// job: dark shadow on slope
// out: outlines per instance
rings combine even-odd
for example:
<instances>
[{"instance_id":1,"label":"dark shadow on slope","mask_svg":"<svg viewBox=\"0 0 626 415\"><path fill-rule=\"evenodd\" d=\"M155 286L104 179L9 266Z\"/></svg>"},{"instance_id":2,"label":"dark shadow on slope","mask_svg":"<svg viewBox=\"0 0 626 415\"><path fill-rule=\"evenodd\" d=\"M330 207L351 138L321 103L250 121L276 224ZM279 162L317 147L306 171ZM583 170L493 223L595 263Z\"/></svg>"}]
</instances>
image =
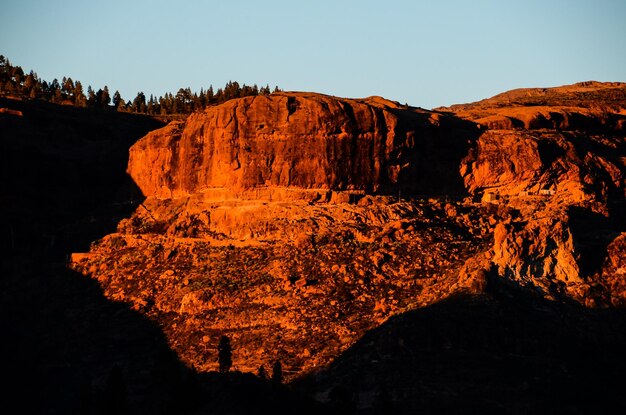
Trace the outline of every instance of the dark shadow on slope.
<instances>
[{"instance_id":1,"label":"dark shadow on slope","mask_svg":"<svg viewBox=\"0 0 626 415\"><path fill-rule=\"evenodd\" d=\"M626 410L622 395L626 381L623 375L626 365L623 354L626 343L626 313L622 310L595 310L543 301L522 292L506 289L487 295L454 297L428 307L398 315L368 333L323 371L294 382L294 386L327 398L338 407L345 407L346 401L359 413L436 414L496 413L501 414L540 413L599 413Z\"/></svg>"},{"instance_id":2,"label":"dark shadow on slope","mask_svg":"<svg viewBox=\"0 0 626 415\"><path fill-rule=\"evenodd\" d=\"M59 259L60 254L86 249L91 241L115 229L117 219L128 215L142 196L138 189L125 173L129 147L142 136L164 124L148 117L111 111L82 109L41 102L26 102L0 99L0 107L8 107L21 111L23 116L0 114L2 133L0 144L5 203L1 223L3 248L17 246L43 249L47 259Z\"/></svg>"},{"instance_id":3,"label":"dark shadow on slope","mask_svg":"<svg viewBox=\"0 0 626 415\"><path fill-rule=\"evenodd\" d=\"M169 399L176 376L159 376L158 372L166 365L182 373L185 369L169 351L164 336L151 322L122 305L106 300L96 282L67 269L66 260L72 251L87 249L89 242L114 230L117 221L131 212L132 202L141 195L125 173L128 148L133 142L162 124L146 117L66 107L40 102L26 102L1 99L0 106L20 111L23 115L1 114L2 180L4 187L1 221L2 239L2 306L3 357L7 360L5 375L11 384L4 405L24 413L98 413L105 410L112 413L136 412L139 407L156 411ZM119 400L114 411L110 403ZM109 382L116 384L110 392Z\"/></svg>"},{"instance_id":4,"label":"dark shadow on slope","mask_svg":"<svg viewBox=\"0 0 626 415\"><path fill-rule=\"evenodd\" d=\"M14 109L13 114L0 113L0 155L3 190L0 220L2 259L0 287L2 350L4 365L3 409L27 414L183 414L206 408L212 413L242 413L253 406L241 404L256 386L241 387L242 380L225 381L209 376L200 376L182 364L170 349L162 332L154 323L124 304L112 302L105 298L96 281L67 269L66 262L71 252L87 251L90 242L114 231L119 220L130 215L143 198L136 186L125 173L129 147L139 138L163 124L148 117L105 111L94 111L39 102L28 102L0 99L0 108ZM294 413L301 400L278 393L284 413ZM215 411L211 399L224 409ZM266 406L273 401L267 395L264 401ZM229 404L230 397L238 402Z\"/></svg>"},{"instance_id":5,"label":"dark shadow on slope","mask_svg":"<svg viewBox=\"0 0 626 415\"><path fill-rule=\"evenodd\" d=\"M571 229L576 251L581 255L579 261L581 274L586 277L600 271L607 255L607 247L624 229L623 224L624 214L615 212L615 214L608 217L584 208L576 206L570 206L568 211L569 219L569 224Z\"/></svg>"},{"instance_id":6,"label":"dark shadow on slope","mask_svg":"<svg viewBox=\"0 0 626 415\"><path fill-rule=\"evenodd\" d=\"M321 404L315 401L307 395L293 390L289 386L266 379L261 379L250 373L233 372L223 373L210 372L195 376L199 385L200 396L202 400L196 408L194 414L249 414L253 413L266 414L283 414L287 415L296 414L309 415L327 413L327 409Z\"/></svg>"},{"instance_id":7,"label":"dark shadow on slope","mask_svg":"<svg viewBox=\"0 0 626 415\"><path fill-rule=\"evenodd\" d=\"M396 145L390 156L390 160L394 160L400 168L398 176L398 185L388 189L384 189L384 193L396 194L400 192L404 195L460 198L467 195L467 191L460 173L461 162L468 154L470 150L475 144L482 131L476 124L459 118L454 115L441 113L425 113L399 108L389 108L398 118L398 131L416 131L415 136L410 137L405 141L406 145Z\"/></svg>"},{"instance_id":8,"label":"dark shadow on slope","mask_svg":"<svg viewBox=\"0 0 626 415\"><path fill-rule=\"evenodd\" d=\"M626 154L626 142L623 137L623 132L621 136L608 130L603 138L589 139L590 132L586 131L582 133L569 133L566 137L575 147L576 154L582 161L590 154L595 155L609 162L614 169L618 169L622 178L626 173L626 169L622 160L623 154ZM616 182L614 175L610 170L603 166L597 166L596 163L587 163L591 177L595 178L594 183L589 184L591 190L599 194L605 191L609 203L625 199L623 185Z\"/></svg>"},{"instance_id":9,"label":"dark shadow on slope","mask_svg":"<svg viewBox=\"0 0 626 415\"><path fill-rule=\"evenodd\" d=\"M578 206L571 206L568 211L569 221L577 252L581 255L580 261L582 276L589 276L599 271L607 254L607 247L618 235L626 229L626 200L624 196L624 185L615 178L626 176L626 169L621 158L626 154L626 141L616 135L611 135L607 132L606 136L601 139L589 139L588 134L568 134L568 140L575 145L577 156L581 159L585 159L590 154L594 154L600 159L606 160L615 171L611 171L608 167L589 162L587 175L594 179L586 185L595 193L605 197L608 212L606 216Z\"/></svg>"}]
</instances>

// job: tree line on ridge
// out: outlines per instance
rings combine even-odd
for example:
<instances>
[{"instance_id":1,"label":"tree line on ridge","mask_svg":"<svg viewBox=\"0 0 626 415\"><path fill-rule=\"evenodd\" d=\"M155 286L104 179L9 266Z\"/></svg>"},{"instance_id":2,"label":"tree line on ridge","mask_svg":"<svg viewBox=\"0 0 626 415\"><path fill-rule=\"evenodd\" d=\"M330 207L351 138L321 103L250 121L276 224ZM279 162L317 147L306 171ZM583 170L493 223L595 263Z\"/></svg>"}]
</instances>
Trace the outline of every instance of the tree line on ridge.
<instances>
[{"instance_id":1,"label":"tree line on ridge","mask_svg":"<svg viewBox=\"0 0 626 415\"><path fill-rule=\"evenodd\" d=\"M205 91L202 87L199 93L192 91L189 87L180 89L174 94L168 92L158 98L152 95L148 97L141 91L131 100L124 100L117 89L112 95L107 85L96 90L89 85L85 91L82 83L69 77L63 77L61 81L55 78L51 83L41 79L32 69L27 75L20 66L15 66L4 56L0 54L0 96L13 97L24 99L36 99L58 104L71 105L84 108L101 108L125 112L138 113L156 116L164 116L178 114L188 114L203 109L208 106L220 104L231 99L249 96L266 95L281 90L276 86L272 91L269 86L259 87L255 84L251 86L233 81L229 81L223 88L219 88L215 92L211 84Z\"/></svg>"}]
</instances>

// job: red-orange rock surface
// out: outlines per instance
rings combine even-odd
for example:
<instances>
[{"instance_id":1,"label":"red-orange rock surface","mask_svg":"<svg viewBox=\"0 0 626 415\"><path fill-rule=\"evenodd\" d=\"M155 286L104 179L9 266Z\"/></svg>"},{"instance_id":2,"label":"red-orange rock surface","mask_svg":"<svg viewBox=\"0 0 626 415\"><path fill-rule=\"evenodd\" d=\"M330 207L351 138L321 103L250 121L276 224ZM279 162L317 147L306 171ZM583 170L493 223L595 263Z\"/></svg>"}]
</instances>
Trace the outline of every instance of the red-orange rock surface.
<instances>
[{"instance_id":1,"label":"red-orange rock surface","mask_svg":"<svg viewBox=\"0 0 626 415\"><path fill-rule=\"evenodd\" d=\"M611 307L625 304L623 217L626 170L624 127L624 84L585 83L563 88L515 91L482 102L433 112L399 105L379 98L345 99L310 93L279 93L230 101L148 134L131 148L128 171L148 199L110 235L95 243L88 254L74 255L73 267L97 279L108 297L127 302L159 322L182 359L204 370L216 369L217 361L211 347L224 332L229 334L238 348L233 360L238 368L250 371L278 356L293 377L326 364L372 328L395 314L438 301L456 293L487 291L494 281L553 300L572 300L589 307Z\"/></svg>"},{"instance_id":2,"label":"red-orange rock surface","mask_svg":"<svg viewBox=\"0 0 626 415\"><path fill-rule=\"evenodd\" d=\"M475 103L453 105L449 107L444 107L437 109L443 111L451 111L462 117L476 122L490 129L545 129L568 130L596 130L624 132L626 128L626 83L618 82L601 82L589 81L566 86L550 88L525 88L509 91Z\"/></svg>"},{"instance_id":3,"label":"red-orange rock surface","mask_svg":"<svg viewBox=\"0 0 626 415\"><path fill-rule=\"evenodd\" d=\"M176 122L149 134L131 148L128 172L147 196L169 197L190 194L212 188L246 189L258 186L292 186L318 189L384 191L402 189L412 192L429 193L452 189L460 152L464 152L473 131L458 128L463 124L453 118L414 108L401 106L394 102L375 97L364 99L345 99L310 93L277 93L267 96L248 97L231 101L192 115L184 122Z\"/></svg>"}]
</instances>

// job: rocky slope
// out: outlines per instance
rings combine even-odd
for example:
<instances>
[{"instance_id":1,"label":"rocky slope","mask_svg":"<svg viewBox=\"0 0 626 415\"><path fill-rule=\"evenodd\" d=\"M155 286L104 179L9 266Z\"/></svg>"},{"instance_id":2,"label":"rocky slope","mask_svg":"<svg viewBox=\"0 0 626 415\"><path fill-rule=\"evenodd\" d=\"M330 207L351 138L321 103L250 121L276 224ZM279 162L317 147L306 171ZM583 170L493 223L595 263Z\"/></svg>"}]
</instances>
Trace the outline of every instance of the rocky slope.
<instances>
[{"instance_id":1,"label":"rocky slope","mask_svg":"<svg viewBox=\"0 0 626 415\"><path fill-rule=\"evenodd\" d=\"M586 83L555 90L517 91L476 104L429 111L407 107L379 98L352 100L307 93L283 93L232 101L148 134L131 148L128 172L147 198L129 218L118 223L117 231L93 243L89 252L73 254L71 267L97 280L108 298L127 303L159 323L180 359L204 371L217 369L216 340L225 333L232 338L234 367L247 372L280 359L288 380L323 370L342 352L347 352L363 335L391 318L462 294L489 295L503 288L532 293L533 298L578 304L587 308L623 307L626 297L624 258L624 203L626 174L623 84ZM545 107L549 108L551 122L543 122Z\"/></svg>"},{"instance_id":2,"label":"rocky slope","mask_svg":"<svg viewBox=\"0 0 626 415\"><path fill-rule=\"evenodd\" d=\"M475 103L454 105L437 109L446 112L453 112L463 118L471 120L492 129L536 129L620 131L623 133L626 126L626 105L626 82L602 82L588 81L572 85L550 88L526 88L509 91Z\"/></svg>"},{"instance_id":3,"label":"rocky slope","mask_svg":"<svg viewBox=\"0 0 626 415\"><path fill-rule=\"evenodd\" d=\"M523 117L517 117L512 126L495 123L483 124L485 131L460 165L467 191L483 200L507 205L518 214L511 223L499 223L494 232L493 263L499 275L524 286L531 286L543 295L553 298L562 294L587 304L623 304L624 292L623 284L607 283L615 279L605 274L601 257L611 263L615 261L615 252L607 249L624 230L624 198L626 194L626 144L623 131L626 84L586 82L570 86L548 89L515 90L474 104L454 106L449 109L463 117L482 124L487 114L526 114L536 121L521 122ZM554 121L558 114L580 114L590 111L591 122L539 123L547 104ZM612 268L620 276L625 271Z\"/></svg>"}]
</instances>

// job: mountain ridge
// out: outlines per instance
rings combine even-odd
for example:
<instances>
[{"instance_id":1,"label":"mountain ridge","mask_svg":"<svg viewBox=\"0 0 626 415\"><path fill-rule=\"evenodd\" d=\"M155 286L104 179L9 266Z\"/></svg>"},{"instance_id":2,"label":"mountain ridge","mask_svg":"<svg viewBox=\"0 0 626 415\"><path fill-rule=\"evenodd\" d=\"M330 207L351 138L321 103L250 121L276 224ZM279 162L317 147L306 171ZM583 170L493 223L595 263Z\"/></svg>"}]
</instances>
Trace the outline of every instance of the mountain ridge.
<instances>
[{"instance_id":1,"label":"mountain ridge","mask_svg":"<svg viewBox=\"0 0 626 415\"><path fill-rule=\"evenodd\" d=\"M249 98L192 115L187 121L141 127L151 131L137 142L130 164L123 165L131 139L110 148L92 141L88 130L92 124L107 136L96 111L87 123L77 108L69 131L55 127L55 108L49 107L50 123L33 123L32 102L1 101L0 122L7 137L20 139L10 144L11 164L19 174L12 174L10 223L23 231L5 234L5 246L24 264L31 258L47 270L59 268L58 255L74 251L68 265L75 271L58 279L85 278L103 294L101 300L143 317L161 331L169 349L194 373L219 380L203 388L224 387L217 373L217 342L223 334L232 339L234 371L252 372L279 359L291 387L340 412L343 407L366 414L390 405L399 413L454 411L471 408L507 413L553 408L581 414L595 405L601 408L620 403L624 316L626 227L624 217L625 140L621 114L606 106L599 109L554 105L541 120L534 104L527 121L505 113L520 108L472 109L471 113L427 111L375 97L351 100L313 93L286 93L267 100L264 111L234 110ZM52 348L50 368L66 358L83 375L96 370L99 377L90 381L99 400L103 389L106 358L67 355L51 333L42 342ZM10 279L45 302L46 309L63 310L55 298L67 298L67 291L24 270ZM127 363L128 354L116 352L128 378L134 406L157 395L145 384L150 358ZM38 334L46 331L36 324L36 304L22 303L7 284L5 294L10 307L26 315ZM225 183L198 180L213 152L202 148L222 149L217 178ZM265 152L252 151L233 165L231 152L245 153L246 142L258 145L265 136L282 144ZM352 157L376 141L383 149L377 169L366 155L356 164ZM366 166L369 170L346 168L287 168L312 161L331 160L333 164ZM308 96L330 103L341 112L312 111ZM86 325L98 315L99 306L86 313L70 301L72 316L86 316ZM58 169L30 169L28 149L37 149L36 160ZM58 328L68 320L60 310L43 320ZM179 161L188 164L184 173L167 176ZM479 121L491 114L507 118L492 124ZM371 120L393 119L387 132ZM273 122L274 136L255 127ZM302 140L317 142L300 155ZM202 403L199 413L211 413L211 403ZM41 255L28 249L29 240L41 248ZM220 411L228 412L227 398L221 397ZM41 210L42 197L56 202ZM125 167L138 181L134 184L124 173ZM61 378L75 386L66 369ZM55 252L54 267L48 266L50 252ZM92 190L83 201L80 187ZM396 165L402 174L391 180ZM485 335L474 337L468 326ZM327 170L341 180L328 180ZM9 333L22 333L17 324Z\"/></svg>"},{"instance_id":2,"label":"mountain ridge","mask_svg":"<svg viewBox=\"0 0 626 415\"><path fill-rule=\"evenodd\" d=\"M623 228L611 228L620 215L614 205L624 198L625 165L619 155L625 146L621 129L605 123L600 130L583 131L584 123L567 130L549 125L493 129L453 114L407 107L378 98L357 100L304 92L275 94L230 101L149 134L131 148L128 171L148 198L130 220L120 223L117 232L99 241L89 253L74 256L73 266L99 280L108 296L132 303L161 322L183 359L206 371L216 366L202 349L202 338L211 343L224 330L230 333L243 351L235 363L252 371L270 350L278 352L289 371L307 373L330 360L334 350L343 350L373 326L364 316L375 315L378 323L395 314L436 302L459 293L481 293L494 276L508 284L555 301L574 301L590 307L622 305L626 294L619 269L593 260L591 254L609 248L608 264L616 261L620 251ZM608 219L598 221L601 238L594 238L587 227L575 225L598 215ZM224 321L219 316L222 308L229 317ZM120 253L121 262L108 260Z\"/></svg>"}]
</instances>

